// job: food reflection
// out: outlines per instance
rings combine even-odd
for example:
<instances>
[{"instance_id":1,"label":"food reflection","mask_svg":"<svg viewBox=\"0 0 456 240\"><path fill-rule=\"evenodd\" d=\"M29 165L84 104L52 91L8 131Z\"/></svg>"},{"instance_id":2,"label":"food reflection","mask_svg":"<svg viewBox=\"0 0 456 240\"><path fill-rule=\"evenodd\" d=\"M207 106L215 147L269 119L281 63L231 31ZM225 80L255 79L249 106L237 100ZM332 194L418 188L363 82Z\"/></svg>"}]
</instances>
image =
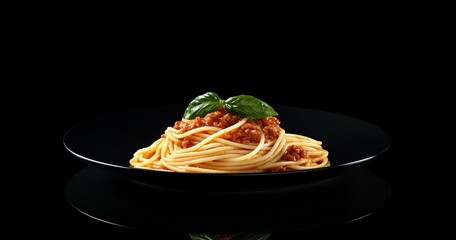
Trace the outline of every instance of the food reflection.
<instances>
[{"instance_id":1,"label":"food reflection","mask_svg":"<svg viewBox=\"0 0 456 240\"><path fill-rule=\"evenodd\" d=\"M274 232L303 230L344 223L363 218L378 210L388 202L390 195L389 185L379 176L364 168L353 170L329 179L309 183L267 188L243 188L227 190L205 190L177 188L158 185L142 184L120 176L92 167L86 167L70 178L65 187L65 196L70 205L89 217L105 223L139 230L164 232L196 233L270 233L274 236ZM227 236L233 239L240 236Z\"/></svg>"},{"instance_id":2,"label":"food reflection","mask_svg":"<svg viewBox=\"0 0 456 240\"><path fill-rule=\"evenodd\" d=\"M257 233L237 234L201 234L191 233L193 234L189 234L192 240L264 240L268 238L272 234L270 233Z\"/></svg>"}]
</instances>

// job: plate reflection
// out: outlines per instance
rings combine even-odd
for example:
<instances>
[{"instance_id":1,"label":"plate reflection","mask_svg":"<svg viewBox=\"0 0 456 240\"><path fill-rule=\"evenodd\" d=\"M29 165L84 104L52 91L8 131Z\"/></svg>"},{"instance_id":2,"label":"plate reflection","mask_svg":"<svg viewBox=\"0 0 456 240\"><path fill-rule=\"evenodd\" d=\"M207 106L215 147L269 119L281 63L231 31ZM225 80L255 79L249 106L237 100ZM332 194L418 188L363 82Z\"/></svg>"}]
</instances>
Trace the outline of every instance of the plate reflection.
<instances>
[{"instance_id":1,"label":"plate reflection","mask_svg":"<svg viewBox=\"0 0 456 240\"><path fill-rule=\"evenodd\" d=\"M79 171L69 179L65 187L65 196L68 203L85 215L105 223L137 229L160 232L183 232L195 235L229 233L243 234L252 233L268 237L270 233L288 231L297 231L349 222L368 216L386 204L390 197L390 187L381 177L364 168L360 168L326 180L310 183L267 188L256 188L208 189L189 189L139 183L112 173L90 166Z\"/></svg>"}]
</instances>

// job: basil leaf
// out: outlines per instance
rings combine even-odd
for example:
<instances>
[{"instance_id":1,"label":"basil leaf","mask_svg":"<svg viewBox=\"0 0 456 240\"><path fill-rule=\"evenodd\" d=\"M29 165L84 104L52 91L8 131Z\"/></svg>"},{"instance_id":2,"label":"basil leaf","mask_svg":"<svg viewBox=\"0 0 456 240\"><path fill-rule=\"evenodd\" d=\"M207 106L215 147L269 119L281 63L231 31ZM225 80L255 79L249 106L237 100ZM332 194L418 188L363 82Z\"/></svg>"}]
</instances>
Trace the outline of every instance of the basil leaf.
<instances>
[{"instance_id":1,"label":"basil leaf","mask_svg":"<svg viewBox=\"0 0 456 240\"><path fill-rule=\"evenodd\" d=\"M214 236L214 238L210 236L209 236L206 234L195 234L191 233L189 234L192 240L212 240L216 239Z\"/></svg>"},{"instance_id":2,"label":"basil leaf","mask_svg":"<svg viewBox=\"0 0 456 240\"><path fill-rule=\"evenodd\" d=\"M258 119L270 116L277 116L278 114L272 107L265 102L255 97L248 95L239 95L237 96L231 97L225 101L225 107L227 111L235 115L252 119Z\"/></svg>"},{"instance_id":3,"label":"basil leaf","mask_svg":"<svg viewBox=\"0 0 456 240\"><path fill-rule=\"evenodd\" d=\"M216 93L212 92L208 92L206 93L198 96L193 100L190 103L186 109L183 116L184 119L193 119L197 117L201 117L204 116L209 113L215 111L221 106L225 103L224 102Z\"/></svg>"}]
</instances>

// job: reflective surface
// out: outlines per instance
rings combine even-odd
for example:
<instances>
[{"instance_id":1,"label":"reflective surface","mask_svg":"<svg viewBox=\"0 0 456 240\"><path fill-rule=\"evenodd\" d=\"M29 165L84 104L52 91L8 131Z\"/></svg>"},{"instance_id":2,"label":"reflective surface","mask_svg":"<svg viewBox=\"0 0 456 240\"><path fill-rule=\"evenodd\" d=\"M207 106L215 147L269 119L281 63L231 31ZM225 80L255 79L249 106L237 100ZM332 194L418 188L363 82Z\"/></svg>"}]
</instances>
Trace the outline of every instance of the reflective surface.
<instances>
[{"instance_id":1,"label":"reflective surface","mask_svg":"<svg viewBox=\"0 0 456 240\"><path fill-rule=\"evenodd\" d=\"M176 120L180 120L186 105L174 105L170 104L145 108L131 109L120 111L90 119L79 124L67 131L63 139L66 149L78 159L93 165L145 182L156 184L167 184L176 183L177 187L187 183L188 187L211 185L208 187L232 187L234 182L236 186L261 187L286 185L290 182L304 183L333 177L347 170L365 165L380 156L390 147L391 141L390 136L379 127L366 121L343 115L329 112L296 107L276 106L282 126L287 132L301 134L314 138L323 142L323 147L329 151L330 167L300 171L272 173L222 174L199 174L177 173L130 168L129 161L137 149L148 146L158 139L167 127L173 125ZM230 185L225 185L226 181Z\"/></svg>"},{"instance_id":2,"label":"reflective surface","mask_svg":"<svg viewBox=\"0 0 456 240\"><path fill-rule=\"evenodd\" d=\"M390 198L390 187L382 178L367 169L363 168L329 179L305 184L300 184L283 187L261 188L238 190L204 190L200 191L138 183L92 166L88 166L76 173L67 183L65 189L65 196L68 202L79 211L93 219L109 224L154 232L213 233L271 233L283 231L298 231L340 224L364 218L385 206Z\"/></svg>"},{"instance_id":3,"label":"reflective surface","mask_svg":"<svg viewBox=\"0 0 456 240\"><path fill-rule=\"evenodd\" d=\"M294 58L267 56L271 51L260 49L260 58L265 57L265 61L256 62L256 57L235 56L238 61L217 61L217 50L212 48L206 62L190 59L193 55L173 54L176 46L161 48L166 52L163 62L160 56L144 54L137 44L114 44L100 54L100 47L113 42L115 37L96 45L91 41L78 41L66 48L72 61L60 61L63 68L52 67L63 74L53 75L61 80L51 92L59 95L47 99L45 104L22 110L50 110L52 119L45 114L28 114L29 126L42 130L42 134L16 135L23 140L22 147L34 145L35 141L29 142L29 136L41 143L40 150L49 150L44 154L24 150L19 152L20 161L5 161L4 171L15 173L5 187L14 191L6 192L5 198L21 204L13 205L11 217L7 218L7 226L22 226L24 230L17 231L40 237L74 238L160 240L177 239L190 240L189 233L172 231L167 232L125 227L105 223L83 214L70 205L64 195L65 184L88 165L68 152L62 144L62 138L67 130L83 121L101 115L133 108L170 103L187 103L200 93L215 91L223 98L240 94L252 94L274 106L278 104L329 111L355 117L378 125L392 136L392 146L381 156L363 167L387 181L392 195L386 204L364 218L331 226L299 231L276 231L266 240L329 239L389 239L393 237L431 236L435 239L447 239L455 234L454 226L456 215L456 153L453 87L438 76L442 71L426 65L427 61L419 56L426 52L412 46L416 41L401 41L401 36L394 35L359 39L345 38L352 44L318 46L316 55L298 55L310 60L311 65L301 64ZM173 114L180 116L181 112L172 113L164 109L151 124L144 143L155 140L169 120L175 121ZM43 140L56 128L60 130L53 144ZM143 60L145 55L159 60L159 67ZM6 165L6 163L29 163L26 153L32 153L31 165ZM201 203L189 209L206 207L218 203L214 201ZM295 219L277 218L287 224L301 220L302 213ZM34 173L24 175L20 167L25 167ZM98 182L85 182L89 192L92 185ZM154 215L152 220L158 222L162 215ZM150 205L161 212L166 212L160 206ZM43 116L48 124L44 126L40 124ZM350 136L344 129L339 134ZM177 221L173 226L180 226L183 221ZM104 198L107 203L118 200ZM154 86L163 82L167 87ZM133 118L140 122L141 114ZM132 206L128 211L140 211ZM135 45L139 51L130 51ZM137 205L146 205L138 199ZM331 37L325 43L334 42ZM279 51L285 54L294 51ZM336 48L345 52L332 51ZM278 212L268 211L277 216ZM213 65L205 65L209 60ZM292 210L286 209L284 214Z\"/></svg>"},{"instance_id":4,"label":"reflective surface","mask_svg":"<svg viewBox=\"0 0 456 240\"><path fill-rule=\"evenodd\" d=\"M432 236L439 239L445 239L454 234L454 219L456 215L456 187L455 180L456 144L452 137L454 132L454 121L450 121L452 102L448 101L429 108L429 98L424 94L420 96L422 105L400 93L399 99L391 99L391 94L397 86L386 87L376 94L371 91L385 85L383 81L374 83L370 81L371 74L361 76L366 84L365 88L348 87L331 93L310 91L303 95L305 89L292 87L288 84L269 90L259 89L255 81L255 88L245 89L244 93L251 93L270 103L276 102L303 107L312 107L352 116L377 124L391 135L393 145L381 156L358 170L365 169L386 181L391 194L384 207L380 206L366 216L356 220L338 219L346 222L309 229L294 222L309 222L304 217L307 213L292 214L297 201L290 197L283 200L273 194L270 199L287 203L284 209L270 210L261 209L259 215L270 219L271 223L262 226L252 223L252 227L263 230L284 227L283 230L274 231L267 240L324 239L368 239L373 238L388 239L394 236ZM76 183L80 193L87 196L91 193L99 199L92 206L86 200L74 198L69 205L68 185L87 167L96 165L76 158L62 145L62 137L69 129L82 121L101 115L147 105L167 103L171 100L146 91L138 95L138 85L130 85L132 89L124 90L126 85L122 84L117 92L107 91L105 87L93 91L91 96L86 92L94 86L83 86L77 94L61 97L67 105L64 109L59 105L54 111L59 115L49 121L52 125L41 136L47 136L51 128L60 125L60 134L56 135L55 148L49 147L50 152L46 155L38 155L40 160L33 164L31 169L34 173L25 186L13 187L18 192L27 193L23 198L9 197L15 201L23 199L23 203L17 209L28 211L13 211L18 226L34 227L46 237L53 235L63 238L62 232L79 239L91 238L104 239L177 239L190 240L189 233L166 229L178 228L189 229L198 219L198 215L182 217L190 222L180 220L172 221L166 213L179 205L169 209L153 204L147 204L141 200L150 199L139 195L123 214L130 216L129 211L138 212L146 205L160 213L144 220L158 224L149 228L132 228L106 223L85 215L70 204L76 204L83 211L113 221L120 219L108 214L118 214L117 209L108 209L108 206L118 206L124 195L117 194L108 199L95 192L92 186L97 185L99 190L102 184L109 188L121 188L121 192L135 194L133 190L127 191L103 177L99 183L97 178L90 178L94 181L81 181L85 186ZM226 86L195 85L193 91L187 87L173 89L174 102L186 103L199 93L215 89L222 96L231 96L240 93L239 89L225 90ZM154 127L143 142L156 140L155 133L161 133L163 127L168 126L167 119L174 120L174 116L164 110L149 126ZM207 209L214 205L223 204L223 199L212 196L209 201L199 202L187 208L194 213L198 207L206 215L214 216ZM234 217L236 202L231 202L230 208L234 212L226 214L230 219L222 220L220 215L213 221L228 223L227 228L236 230L237 221L248 222ZM344 195L338 194L339 213L349 214L355 206L348 204L342 206ZM361 206L370 204L372 189L360 187L360 193L367 191ZM176 204L196 203L184 195L174 193L182 199L172 199ZM347 136L347 144L353 141L345 129L336 133ZM334 87L333 83L314 81L323 86ZM129 189L134 189L129 181L119 180ZM160 178L159 184L168 184L172 179ZM105 215L96 214L92 207L101 208ZM356 191L356 184L368 184L361 180L351 187L344 187ZM43 172L35 170L36 164L48 169ZM245 189L244 185L250 183L239 181L236 185ZM146 184L135 184L136 188L148 188ZM289 224L303 230L290 231ZM94 205L102 199L105 207ZM171 226L164 226L160 221L160 217ZM313 204L325 212L324 205ZM252 203L255 197L249 197L247 203ZM248 215L252 211L246 210L240 214ZM319 215L316 220L322 222L324 217ZM104 128L108 128L111 122L105 122ZM261 203L267 202L267 198L260 198ZM327 126L325 121L314 121ZM220 230L225 227L218 225L214 227ZM246 77L245 81L259 79ZM177 187L185 181L176 181ZM437 112L439 106L446 110ZM215 184L207 189L217 189ZM359 148L369 147L360 143ZM130 79L130 70L125 79ZM300 130L284 125L291 130ZM181 79L188 79L187 73ZM340 84L347 84L345 78ZM244 230L249 226L239 226ZM356 137L364 134L357 132ZM416 113L410 109L416 107ZM154 189L151 195L157 195ZM269 218L268 213L276 218ZM285 219L286 215L294 218ZM443 108L445 103L451 105ZM341 174L349 173L342 170Z\"/></svg>"}]
</instances>

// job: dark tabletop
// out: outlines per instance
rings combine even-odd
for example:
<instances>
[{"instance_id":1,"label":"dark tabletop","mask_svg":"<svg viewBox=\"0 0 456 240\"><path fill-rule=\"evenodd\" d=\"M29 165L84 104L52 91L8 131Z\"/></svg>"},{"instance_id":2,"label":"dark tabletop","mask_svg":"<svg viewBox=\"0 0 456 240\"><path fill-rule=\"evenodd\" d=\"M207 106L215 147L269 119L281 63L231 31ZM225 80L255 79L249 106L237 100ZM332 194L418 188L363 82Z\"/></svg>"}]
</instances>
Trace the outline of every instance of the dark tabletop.
<instances>
[{"instance_id":1,"label":"dark tabletop","mask_svg":"<svg viewBox=\"0 0 456 240\"><path fill-rule=\"evenodd\" d=\"M378 75L373 81L330 81L323 76L307 78L305 74L292 76L275 72L271 75L264 74L257 76L251 71L249 75L241 77L237 75L207 76L192 75L185 85L177 83L185 74L173 75L162 77L147 76L145 81L154 81L149 88L127 78L140 78L120 70L119 74L125 81L98 86L76 80L85 76L76 74L71 83L73 91L60 94L60 100L65 103L59 112L58 122L60 127L57 138L58 172L52 182L53 192L52 204L45 205L48 216L45 221L36 214L37 222L46 221L48 227L40 230L49 233L57 228L70 236L81 237L104 236L131 239L190 239L189 233L248 233L271 234L268 239L303 239L335 236L345 238L391 237L397 234L431 234L436 238L452 232L455 215L455 163L448 160L454 159L455 140L445 141L443 137L453 132L448 120L435 121L435 115L425 113L422 107L410 103L390 84L386 85ZM364 120L379 127L391 136L392 143L389 149L377 159L356 171L332 181L281 189L268 189L254 193L250 192L189 192L145 186L123 180L92 167L69 154L62 144L63 134L73 126L87 119L119 110L171 103L187 103L196 96L209 91L217 92L222 98L240 94L253 95L271 104L308 108L333 112ZM157 210L145 213L148 219L137 219L131 212L148 206ZM187 203L190 207L187 215L184 207L172 207ZM148 192L147 196L137 195L138 191ZM155 86L160 81L165 87ZM262 82L271 79L271 83Z\"/></svg>"}]
</instances>

